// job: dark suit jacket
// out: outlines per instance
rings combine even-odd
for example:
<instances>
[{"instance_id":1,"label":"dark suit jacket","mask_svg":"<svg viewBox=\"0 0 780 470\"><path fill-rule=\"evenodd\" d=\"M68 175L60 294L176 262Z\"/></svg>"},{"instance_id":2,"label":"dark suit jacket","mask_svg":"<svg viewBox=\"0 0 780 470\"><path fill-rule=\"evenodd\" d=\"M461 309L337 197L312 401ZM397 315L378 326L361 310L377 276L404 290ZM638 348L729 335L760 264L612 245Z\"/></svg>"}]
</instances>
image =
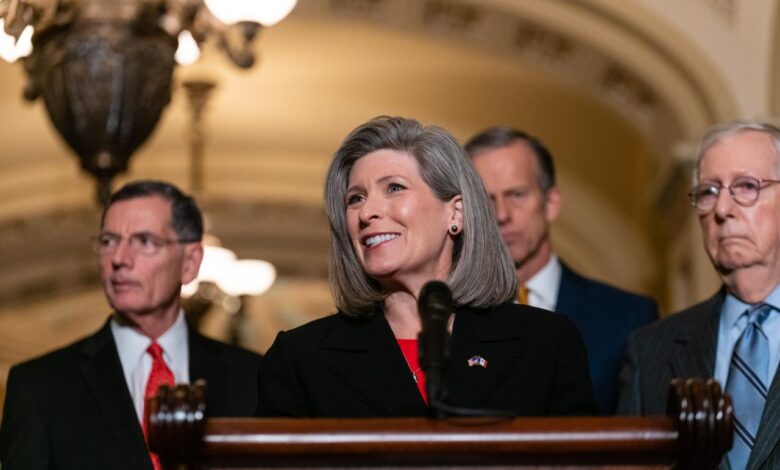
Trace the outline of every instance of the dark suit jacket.
<instances>
[{"instance_id":1,"label":"dark suit jacket","mask_svg":"<svg viewBox=\"0 0 780 470\"><path fill-rule=\"evenodd\" d=\"M600 414L615 414L619 387L619 374L627 337L634 330L657 319L658 310L655 302L650 298L626 292L581 276L562 263L563 270L556 307L556 311L569 317L580 330L587 350L591 377Z\"/></svg>"},{"instance_id":2,"label":"dark suit jacket","mask_svg":"<svg viewBox=\"0 0 780 470\"><path fill-rule=\"evenodd\" d=\"M32 469L152 469L142 432L123 373L113 336L108 321L98 332L71 345L14 367L10 371L4 408L4 418L0 427L0 460L3 470ZM209 339L189 329L190 377L192 381L201 378L208 382L207 401L208 413L212 416L251 416L256 412L257 376L261 357L256 354Z\"/></svg>"},{"instance_id":3,"label":"dark suit jacket","mask_svg":"<svg viewBox=\"0 0 780 470\"><path fill-rule=\"evenodd\" d=\"M595 406L582 340L574 325L563 316L526 306L507 304L488 311L461 309L455 313L446 381L450 405L513 411L525 416L594 414ZM360 320L340 313L311 322L291 331L280 333L264 358L261 376L260 414L264 416L328 417L390 417L427 416L427 410L389 325L381 313ZM477 354L487 360L487 367L468 367L467 360Z\"/></svg>"},{"instance_id":4,"label":"dark suit jacket","mask_svg":"<svg viewBox=\"0 0 780 470\"><path fill-rule=\"evenodd\" d=\"M672 378L712 377L714 373L720 312L725 296L723 290L713 297L680 313L673 315L637 331L629 338L624 366L621 375L621 391L618 410L622 415L666 415L668 387ZM780 375L776 374L770 388L768 398L752 454L746 470L767 470L780 468ZM728 469L728 463L725 457L719 468Z\"/></svg>"}]
</instances>

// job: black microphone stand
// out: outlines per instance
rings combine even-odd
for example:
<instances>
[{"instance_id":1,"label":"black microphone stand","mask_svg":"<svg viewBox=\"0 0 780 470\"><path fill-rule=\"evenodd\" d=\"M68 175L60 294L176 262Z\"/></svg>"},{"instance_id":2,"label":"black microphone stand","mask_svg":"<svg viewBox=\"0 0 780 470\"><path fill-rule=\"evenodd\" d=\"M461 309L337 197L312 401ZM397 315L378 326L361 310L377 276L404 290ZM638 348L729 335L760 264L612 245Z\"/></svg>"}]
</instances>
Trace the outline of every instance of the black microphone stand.
<instances>
[{"instance_id":1,"label":"black microphone stand","mask_svg":"<svg viewBox=\"0 0 780 470\"><path fill-rule=\"evenodd\" d=\"M437 419L441 419L452 416L499 417L511 418L515 416L514 412L502 410L475 409L451 406L446 403L448 396L446 385L446 374L450 353L449 349L450 337L448 326L450 316L454 311L454 304L452 294L449 288L445 283L438 281L430 281L423 286L418 301L418 307L423 329L418 335L419 362L425 376L429 410L432 416Z\"/></svg>"}]
</instances>

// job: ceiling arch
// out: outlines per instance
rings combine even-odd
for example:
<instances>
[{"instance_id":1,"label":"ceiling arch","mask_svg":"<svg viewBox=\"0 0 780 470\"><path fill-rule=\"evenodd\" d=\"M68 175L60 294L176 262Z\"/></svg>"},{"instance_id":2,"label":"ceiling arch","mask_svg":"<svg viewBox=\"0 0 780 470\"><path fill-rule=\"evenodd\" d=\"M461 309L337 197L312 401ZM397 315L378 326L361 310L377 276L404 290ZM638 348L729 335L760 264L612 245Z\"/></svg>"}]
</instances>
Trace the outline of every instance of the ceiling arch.
<instances>
[{"instance_id":1,"label":"ceiling arch","mask_svg":"<svg viewBox=\"0 0 780 470\"><path fill-rule=\"evenodd\" d=\"M372 0L311 0L301 2L296 13L300 16L342 18L443 37L469 47L477 47L503 54L510 60L521 61L528 66L543 68L562 81L579 87L606 103L640 130L648 141L665 151L675 141L696 138L703 129L717 121L731 118L737 113L734 97L705 54L697 49L685 36L637 2L581 1L552 0L541 2L518 2L510 0L430 0L408 1Z\"/></svg>"},{"instance_id":2,"label":"ceiling arch","mask_svg":"<svg viewBox=\"0 0 780 470\"><path fill-rule=\"evenodd\" d=\"M211 79L218 83L205 113L206 177L200 198L212 223L212 231L241 256L273 260L282 276L279 289L261 298L265 343L272 339L277 328L294 326L314 314L325 314L328 228L321 207L322 177L331 155L351 128L378 114L401 114L445 127L462 141L488 125L506 124L530 130L545 140L556 156L565 208L553 234L558 252L586 274L658 296L663 250L653 233L656 220L651 201L656 180L676 164L672 158L679 143L693 141L709 124L739 116L734 92L694 42L641 0L301 0L291 18L263 32L258 45L260 64L250 71L235 71L213 50L206 50L199 65L178 70L173 100L152 137L134 156L130 169L117 183L136 178L163 178L189 189L191 117L180 84L187 79ZM99 291L96 264L86 242L99 221L90 178L79 172L77 162L49 125L41 103L27 104L21 101L24 80L22 66L0 63L0 260L0 322L5 342L0 350L0 383L8 365L81 335L103 320L106 308ZM780 55L774 54L774 111L780 113ZM305 308L288 300L309 295ZM30 337L43 324L44 336Z\"/></svg>"},{"instance_id":3,"label":"ceiling arch","mask_svg":"<svg viewBox=\"0 0 780 470\"><path fill-rule=\"evenodd\" d=\"M551 144L562 174L576 196L570 199L557 233L563 252L587 251L595 256L581 257L585 270L643 289L655 271L651 266L642 273L615 272L616 262L598 261L640 251L650 261L654 250L648 230L651 209L645 189L663 166L675 141L689 139L709 123L733 111L732 100L703 57L660 20L633 2L568 1L520 2L500 0L302 0L291 18L264 32L259 42L260 66L248 72L233 70L211 49L197 67L177 71L177 82L207 76L218 82L206 116L207 157L204 195L220 207L302 207L302 214L320 210L322 176L330 154L353 126L377 114L403 114L446 127L462 140L486 126L503 123L531 129ZM84 235L95 229L84 214L93 210L91 185L45 119L41 104L22 105L20 97L24 81L20 66L0 65L0 77L5 85L0 91L0 128L5 130L0 160L0 228L10 240L37 240L52 247L50 239L28 235L68 219L83 224L72 232ZM189 115L183 93L178 89L156 132L136 156L125 179L142 177L167 178L187 188ZM584 249L584 218L607 214L616 233L631 234L622 245L594 239ZM229 216L219 222L227 234L234 232L238 250L252 251L253 241L261 246L279 238L265 238L232 228ZM64 270L75 265L85 283L94 281L94 266L82 251L61 247L83 261L60 262ZM32 286L48 286L65 271L38 269L34 264L26 269ZM287 262L288 274L299 273L300 259ZM37 288L11 290L30 296ZM317 237L315 253L322 254L322 240ZM12 253L25 253L10 243ZM30 253L48 253L31 247Z\"/></svg>"}]
</instances>

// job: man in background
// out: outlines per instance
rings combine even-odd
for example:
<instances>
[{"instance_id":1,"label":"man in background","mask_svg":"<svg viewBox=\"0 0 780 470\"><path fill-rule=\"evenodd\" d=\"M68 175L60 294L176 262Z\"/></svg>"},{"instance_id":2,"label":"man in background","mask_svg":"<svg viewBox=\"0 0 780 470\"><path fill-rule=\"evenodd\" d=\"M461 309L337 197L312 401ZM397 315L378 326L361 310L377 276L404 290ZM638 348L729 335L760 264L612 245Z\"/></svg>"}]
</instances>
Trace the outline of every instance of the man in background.
<instances>
[{"instance_id":1,"label":"man in background","mask_svg":"<svg viewBox=\"0 0 780 470\"><path fill-rule=\"evenodd\" d=\"M494 127L477 134L465 146L492 200L502 236L515 263L520 295L518 301L567 315L579 328L587 348L590 371L599 410L603 414L613 414L616 408L619 370L627 336L633 330L656 319L658 315L656 303L648 298L629 293L582 276L571 269L555 255L550 238L550 226L558 217L561 205L561 195L555 184L555 172L552 156L542 142L525 132L507 127Z\"/></svg>"},{"instance_id":2,"label":"man in background","mask_svg":"<svg viewBox=\"0 0 780 470\"><path fill-rule=\"evenodd\" d=\"M128 184L112 195L103 213L100 233L94 239L105 296L114 311L102 328L95 333L70 345L12 368L9 374L3 420L0 429L0 460L3 470L30 469L156 469L160 467L156 455L149 453L146 441L145 399L154 394L159 384L190 383L200 378L207 380L207 411L210 416L253 416L256 410L259 355L206 338L187 324L180 303L180 287L196 278L203 255L203 223L201 213L194 200L169 183L154 181L139 181Z\"/></svg>"},{"instance_id":3,"label":"man in background","mask_svg":"<svg viewBox=\"0 0 780 470\"><path fill-rule=\"evenodd\" d=\"M714 377L733 399L735 430L732 448L720 464L721 469L744 470L780 469L780 380L776 374L780 349L780 201L780 130L773 126L761 123L737 122L714 128L704 135L698 149L695 185L689 194L699 219L706 251L723 284L722 288L710 299L636 332L629 338L625 363L621 378L620 412L627 414L658 415L666 412L668 388L672 378Z\"/></svg>"}]
</instances>

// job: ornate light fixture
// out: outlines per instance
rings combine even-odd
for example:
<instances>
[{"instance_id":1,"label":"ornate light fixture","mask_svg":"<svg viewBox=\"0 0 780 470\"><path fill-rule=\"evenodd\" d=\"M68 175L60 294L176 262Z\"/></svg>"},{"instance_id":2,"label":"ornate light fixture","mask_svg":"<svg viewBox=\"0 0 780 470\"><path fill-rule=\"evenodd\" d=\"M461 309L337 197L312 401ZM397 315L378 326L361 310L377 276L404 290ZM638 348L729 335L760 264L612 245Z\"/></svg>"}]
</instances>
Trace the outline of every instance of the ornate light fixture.
<instances>
[{"instance_id":1,"label":"ornate light fixture","mask_svg":"<svg viewBox=\"0 0 780 470\"><path fill-rule=\"evenodd\" d=\"M197 59L198 45L213 37L235 65L242 68L252 67L255 60L252 44L262 26L269 26L283 19L295 6L296 0L0 0L0 57L10 61L29 53L23 63L30 79L23 94L29 101L42 97L54 126L79 157L82 168L97 178L97 198L103 203L110 193L112 177L126 170L131 155L151 134L171 96L171 84L176 55L182 61ZM25 46L31 37L32 47Z\"/></svg>"}]
</instances>

